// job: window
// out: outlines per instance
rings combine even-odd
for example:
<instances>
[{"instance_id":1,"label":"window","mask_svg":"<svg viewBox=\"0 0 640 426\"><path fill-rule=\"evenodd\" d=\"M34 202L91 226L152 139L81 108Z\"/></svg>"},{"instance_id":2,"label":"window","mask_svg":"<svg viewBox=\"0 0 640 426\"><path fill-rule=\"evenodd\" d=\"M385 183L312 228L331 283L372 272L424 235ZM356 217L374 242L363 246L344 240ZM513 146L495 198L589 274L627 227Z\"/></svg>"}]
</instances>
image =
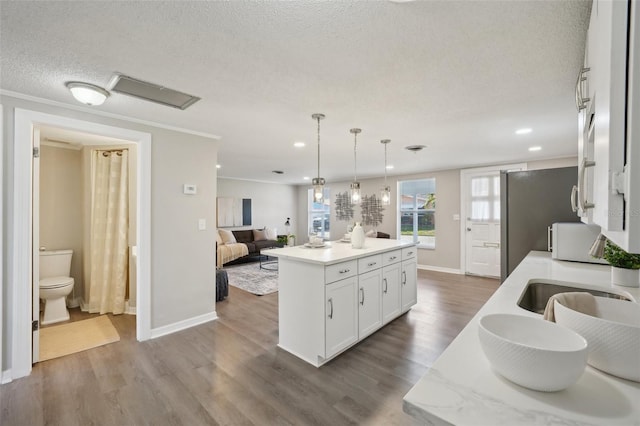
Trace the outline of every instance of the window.
<instances>
[{"instance_id":1,"label":"window","mask_svg":"<svg viewBox=\"0 0 640 426\"><path fill-rule=\"evenodd\" d=\"M330 189L326 187L324 189L324 199L323 203L316 203L313 196L313 189L308 189L308 219L309 235L313 234L321 237L327 241L330 237Z\"/></svg>"},{"instance_id":2,"label":"window","mask_svg":"<svg viewBox=\"0 0 640 426\"><path fill-rule=\"evenodd\" d=\"M492 176L486 176L472 177L471 182L470 194L471 210L470 216L472 221L477 222L500 221L500 175L494 175Z\"/></svg>"},{"instance_id":3,"label":"window","mask_svg":"<svg viewBox=\"0 0 640 426\"><path fill-rule=\"evenodd\" d=\"M436 185L435 178L399 182L399 216L400 239L412 241L422 247L431 248L435 248L436 241L435 234Z\"/></svg>"}]
</instances>

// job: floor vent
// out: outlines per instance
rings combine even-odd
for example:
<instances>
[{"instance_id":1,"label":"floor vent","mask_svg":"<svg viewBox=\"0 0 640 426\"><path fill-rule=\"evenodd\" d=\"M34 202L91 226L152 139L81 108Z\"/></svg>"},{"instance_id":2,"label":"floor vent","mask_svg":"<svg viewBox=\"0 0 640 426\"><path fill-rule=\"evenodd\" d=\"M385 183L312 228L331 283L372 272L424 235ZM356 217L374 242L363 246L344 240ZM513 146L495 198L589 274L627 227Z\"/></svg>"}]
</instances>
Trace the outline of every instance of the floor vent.
<instances>
[{"instance_id":1,"label":"floor vent","mask_svg":"<svg viewBox=\"0 0 640 426\"><path fill-rule=\"evenodd\" d=\"M127 95L149 101L183 110L200 100L201 98L190 95L155 84L140 80L121 74L115 74L109 85L110 91Z\"/></svg>"}]
</instances>

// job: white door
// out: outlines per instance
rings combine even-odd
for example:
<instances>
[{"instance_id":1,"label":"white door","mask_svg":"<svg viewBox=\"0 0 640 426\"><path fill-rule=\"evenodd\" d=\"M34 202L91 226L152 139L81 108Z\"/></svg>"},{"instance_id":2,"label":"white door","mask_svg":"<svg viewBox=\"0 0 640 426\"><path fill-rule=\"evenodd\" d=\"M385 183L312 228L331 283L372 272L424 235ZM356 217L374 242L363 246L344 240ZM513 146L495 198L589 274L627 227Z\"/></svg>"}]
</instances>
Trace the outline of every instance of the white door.
<instances>
[{"instance_id":1,"label":"white door","mask_svg":"<svg viewBox=\"0 0 640 426\"><path fill-rule=\"evenodd\" d=\"M468 175L465 183L467 191L466 210L467 215L465 232L466 236L466 273L476 275L496 277L500 277L500 173L498 170Z\"/></svg>"},{"instance_id":2,"label":"white door","mask_svg":"<svg viewBox=\"0 0 640 426\"><path fill-rule=\"evenodd\" d=\"M32 294L33 298L32 313L32 321L39 325L39 189L40 161L39 157L40 145L40 128L34 128L32 140L33 146L32 177L32 269ZM32 363L39 362L39 326L32 328Z\"/></svg>"}]
</instances>

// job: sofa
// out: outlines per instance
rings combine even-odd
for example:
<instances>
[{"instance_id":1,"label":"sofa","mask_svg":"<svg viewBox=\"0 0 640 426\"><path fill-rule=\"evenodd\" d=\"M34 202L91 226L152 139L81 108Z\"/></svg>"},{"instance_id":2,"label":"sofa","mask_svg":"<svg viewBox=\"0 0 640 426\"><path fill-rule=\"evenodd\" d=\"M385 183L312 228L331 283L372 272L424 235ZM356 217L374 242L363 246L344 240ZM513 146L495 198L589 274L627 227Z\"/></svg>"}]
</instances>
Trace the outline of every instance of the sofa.
<instances>
[{"instance_id":1,"label":"sofa","mask_svg":"<svg viewBox=\"0 0 640 426\"><path fill-rule=\"evenodd\" d=\"M261 250L276 247L282 247L285 245L277 241L278 237L275 230L264 229L234 230L229 230L219 229L216 245L217 262L216 263L217 267L221 267L226 264L240 259L247 258L261 254Z\"/></svg>"}]
</instances>

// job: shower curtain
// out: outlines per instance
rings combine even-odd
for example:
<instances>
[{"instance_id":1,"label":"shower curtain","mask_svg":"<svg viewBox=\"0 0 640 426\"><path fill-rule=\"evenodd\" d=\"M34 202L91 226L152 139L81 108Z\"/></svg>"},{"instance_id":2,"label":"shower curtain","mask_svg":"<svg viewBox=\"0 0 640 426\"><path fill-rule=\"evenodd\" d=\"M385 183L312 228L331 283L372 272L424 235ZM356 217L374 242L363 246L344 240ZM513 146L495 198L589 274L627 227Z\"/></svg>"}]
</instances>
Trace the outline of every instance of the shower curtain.
<instances>
[{"instance_id":1,"label":"shower curtain","mask_svg":"<svg viewBox=\"0 0 640 426\"><path fill-rule=\"evenodd\" d=\"M120 314L124 312L128 272L128 216L128 149L120 150L96 150L92 152L91 171L92 177L91 206L90 263L89 312L102 314L107 313Z\"/></svg>"}]
</instances>

